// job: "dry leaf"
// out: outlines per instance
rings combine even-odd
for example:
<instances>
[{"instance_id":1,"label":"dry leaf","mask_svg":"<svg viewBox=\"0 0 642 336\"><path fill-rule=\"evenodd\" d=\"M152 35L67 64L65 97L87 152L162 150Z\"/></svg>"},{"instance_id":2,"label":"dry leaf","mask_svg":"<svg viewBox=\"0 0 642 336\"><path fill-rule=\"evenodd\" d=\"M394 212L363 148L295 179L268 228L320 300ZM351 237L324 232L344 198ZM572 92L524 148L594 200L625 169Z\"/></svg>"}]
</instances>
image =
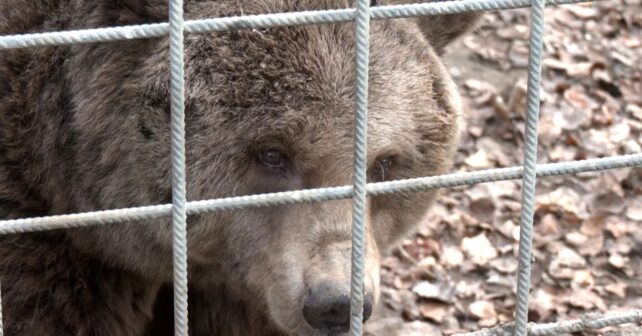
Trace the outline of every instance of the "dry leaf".
<instances>
[{"instance_id":1,"label":"dry leaf","mask_svg":"<svg viewBox=\"0 0 642 336\"><path fill-rule=\"evenodd\" d=\"M480 198L476 200L470 202L469 209L475 217L483 222L492 223L494 216L495 208L495 204L492 199L487 197L488 198Z\"/></svg>"},{"instance_id":2,"label":"dry leaf","mask_svg":"<svg viewBox=\"0 0 642 336\"><path fill-rule=\"evenodd\" d=\"M608 190L604 193L595 195L590 203L593 211L614 214L619 214L625 209L626 205L621 196L614 192Z\"/></svg>"},{"instance_id":3,"label":"dry leaf","mask_svg":"<svg viewBox=\"0 0 642 336\"><path fill-rule=\"evenodd\" d=\"M621 298L624 298L626 294L626 290L627 286L626 284L620 282L616 282L605 286L605 290Z\"/></svg>"},{"instance_id":4,"label":"dry leaf","mask_svg":"<svg viewBox=\"0 0 642 336\"><path fill-rule=\"evenodd\" d=\"M636 226L635 224L625 220L619 218L615 216L609 216L605 221L605 229L611 233L616 239L621 238L634 231Z\"/></svg>"},{"instance_id":5,"label":"dry leaf","mask_svg":"<svg viewBox=\"0 0 642 336\"><path fill-rule=\"evenodd\" d=\"M563 248L557 255L554 262L557 261L561 266L573 268L578 268L582 267L586 265L586 260L574 251L574 250L567 248Z\"/></svg>"},{"instance_id":6,"label":"dry leaf","mask_svg":"<svg viewBox=\"0 0 642 336\"><path fill-rule=\"evenodd\" d=\"M491 260L490 265L492 268L502 273L510 274L516 272L518 266L517 261L515 258L511 257L504 257L497 259Z\"/></svg>"},{"instance_id":7,"label":"dry leaf","mask_svg":"<svg viewBox=\"0 0 642 336\"><path fill-rule=\"evenodd\" d=\"M621 255L617 253L612 253L614 254L611 254L608 260L609 264L619 269L622 269L626 267L629 261L628 258L624 257Z\"/></svg>"},{"instance_id":8,"label":"dry leaf","mask_svg":"<svg viewBox=\"0 0 642 336\"><path fill-rule=\"evenodd\" d=\"M469 166L473 168L488 168L492 166L493 165L489 158L487 154L483 149L479 149L479 150L465 160L465 163Z\"/></svg>"},{"instance_id":9,"label":"dry leaf","mask_svg":"<svg viewBox=\"0 0 642 336\"><path fill-rule=\"evenodd\" d=\"M440 324L443 319L449 312L449 306L445 304L432 302L424 302L419 304L419 309L421 316L436 323Z\"/></svg>"},{"instance_id":10,"label":"dry leaf","mask_svg":"<svg viewBox=\"0 0 642 336\"><path fill-rule=\"evenodd\" d=\"M592 286L594 283L594 279L590 271L586 270L579 270L574 273L572 281L582 286L587 287Z\"/></svg>"},{"instance_id":11,"label":"dry leaf","mask_svg":"<svg viewBox=\"0 0 642 336\"><path fill-rule=\"evenodd\" d=\"M548 319L552 315L555 310L557 304L555 300L555 296L550 294L545 290L540 288L536 288L531 295L529 301L529 309L537 313L535 321L542 321Z\"/></svg>"},{"instance_id":12,"label":"dry leaf","mask_svg":"<svg viewBox=\"0 0 642 336\"><path fill-rule=\"evenodd\" d=\"M442 282L438 284L434 284L427 281L421 281L414 286L412 290L415 293L420 297L425 299L429 299L438 300L444 302L451 302L453 297L455 293L455 288L448 282Z\"/></svg>"},{"instance_id":13,"label":"dry leaf","mask_svg":"<svg viewBox=\"0 0 642 336\"><path fill-rule=\"evenodd\" d=\"M497 322L497 314L494 306L492 302L483 300L474 302L469 306L469 310L471 314L479 319L479 325L483 327L487 327L494 326Z\"/></svg>"},{"instance_id":14,"label":"dry leaf","mask_svg":"<svg viewBox=\"0 0 642 336\"><path fill-rule=\"evenodd\" d=\"M578 308L581 308L585 310L591 310L597 308L601 311L606 311L607 309L602 298L590 290L581 288L573 290L573 295L569 295L560 299L571 306Z\"/></svg>"},{"instance_id":15,"label":"dry leaf","mask_svg":"<svg viewBox=\"0 0 642 336\"><path fill-rule=\"evenodd\" d=\"M642 221L642 196L637 196L629 201L626 212L626 216L630 219L636 221Z\"/></svg>"},{"instance_id":16,"label":"dry leaf","mask_svg":"<svg viewBox=\"0 0 642 336\"><path fill-rule=\"evenodd\" d=\"M562 210L568 215L578 218L588 218L588 213L585 207L586 205L582 203L580 194L576 191L568 187L560 187L552 192L540 195L536 197L536 205L538 208L549 209L553 211Z\"/></svg>"},{"instance_id":17,"label":"dry leaf","mask_svg":"<svg viewBox=\"0 0 642 336\"><path fill-rule=\"evenodd\" d=\"M539 126L540 142L548 146L559 140L560 135L562 134L562 127L560 126L564 124L554 119L559 115L556 114L546 113L547 108L543 108L544 112L541 117L539 121Z\"/></svg>"},{"instance_id":18,"label":"dry leaf","mask_svg":"<svg viewBox=\"0 0 642 336\"><path fill-rule=\"evenodd\" d=\"M563 95L565 99L572 107L576 109L585 110L598 107L594 102L593 103L587 95L577 88L573 87L565 91Z\"/></svg>"},{"instance_id":19,"label":"dry leaf","mask_svg":"<svg viewBox=\"0 0 642 336\"><path fill-rule=\"evenodd\" d=\"M524 40L528 38L528 33L529 31L526 25L517 24L498 29L496 34L501 38L509 40L520 39Z\"/></svg>"},{"instance_id":20,"label":"dry leaf","mask_svg":"<svg viewBox=\"0 0 642 336\"><path fill-rule=\"evenodd\" d=\"M462 249L467 256L471 259L474 264L479 265L484 265L488 263L491 259L496 258L498 254L496 249L492 245L485 234L486 233L482 233L477 236L471 238L465 237L462 241Z\"/></svg>"},{"instance_id":21,"label":"dry leaf","mask_svg":"<svg viewBox=\"0 0 642 336\"><path fill-rule=\"evenodd\" d=\"M491 137L483 137L477 141L477 147L484 150L489 160L497 163L501 166L509 166L513 164L515 159L514 157L514 153L511 153L510 150L505 149L503 145L495 139ZM500 186L507 187L508 183L514 185L503 192L509 193L515 190L515 181L499 181L497 186L500 187ZM504 189L502 188L492 188L495 189Z\"/></svg>"},{"instance_id":22,"label":"dry leaf","mask_svg":"<svg viewBox=\"0 0 642 336\"><path fill-rule=\"evenodd\" d=\"M608 137L608 132L595 129L590 129L587 134L583 133L582 140L582 144L584 149L596 155L615 155L615 147L613 143L611 143Z\"/></svg>"},{"instance_id":23,"label":"dry leaf","mask_svg":"<svg viewBox=\"0 0 642 336\"><path fill-rule=\"evenodd\" d=\"M447 266L453 267L458 266L463 262L464 256L462 252L456 247L452 246L444 246L440 259L443 263Z\"/></svg>"},{"instance_id":24,"label":"dry leaf","mask_svg":"<svg viewBox=\"0 0 642 336\"><path fill-rule=\"evenodd\" d=\"M600 216L594 216L583 222L580 228L580 232L585 235L590 236L597 236L602 234L602 229L604 222L604 217Z\"/></svg>"},{"instance_id":25,"label":"dry leaf","mask_svg":"<svg viewBox=\"0 0 642 336\"><path fill-rule=\"evenodd\" d=\"M548 108L545 110L555 109L547 114L552 114L552 122L555 128L562 130L576 130L582 126L589 125L593 115L591 108L574 106L573 103L569 104L562 102L560 105ZM567 89L565 95L571 91Z\"/></svg>"},{"instance_id":26,"label":"dry leaf","mask_svg":"<svg viewBox=\"0 0 642 336\"><path fill-rule=\"evenodd\" d=\"M537 223L536 221L535 229L537 233L543 236L553 235L557 235L561 231L560 227L559 222L555 215L548 213L541 218Z\"/></svg>"},{"instance_id":27,"label":"dry leaf","mask_svg":"<svg viewBox=\"0 0 642 336\"><path fill-rule=\"evenodd\" d=\"M441 331L439 327L432 324L421 321L414 321L409 323L405 323L396 335L401 336L437 336L441 335Z\"/></svg>"},{"instance_id":28,"label":"dry leaf","mask_svg":"<svg viewBox=\"0 0 642 336\"><path fill-rule=\"evenodd\" d=\"M397 332L403 327L404 321L399 317L385 317L387 318L374 319L365 324L364 325L364 336L404 336Z\"/></svg>"},{"instance_id":29,"label":"dry leaf","mask_svg":"<svg viewBox=\"0 0 642 336\"><path fill-rule=\"evenodd\" d=\"M557 23L563 26L565 26L574 30L582 28L582 22L575 19L575 17L570 11L562 9L563 10L554 11L553 16Z\"/></svg>"},{"instance_id":30,"label":"dry leaf","mask_svg":"<svg viewBox=\"0 0 642 336\"><path fill-rule=\"evenodd\" d=\"M465 281L461 281L456 284L456 296L459 298L463 299L467 299L475 296L481 286L481 283L476 283Z\"/></svg>"},{"instance_id":31,"label":"dry leaf","mask_svg":"<svg viewBox=\"0 0 642 336\"><path fill-rule=\"evenodd\" d=\"M634 117L639 120L642 120L642 107L639 106L634 104L629 104L625 106L625 111L630 114Z\"/></svg>"},{"instance_id":32,"label":"dry leaf","mask_svg":"<svg viewBox=\"0 0 642 336\"><path fill-rule=\"evenodd\" d=\"M609 128L609 140L614 143L619 143L623 142L628 139L629 139L631 131L631 129L629 125L625 123L619 123L614 125Z\"/></svg>"},{"instance_id":33,"label":"dry leaf","mask_svg":"<svg viewBox=\"0 0 642 336\"><path fill-rule=\"evenodd\" d=\"M497 274L493 274L486 279L486 284L491 285L499 286L502 287L500 295L503 296L507 294L506 289L507 288L513 288L515 284L515 280L513 276L509 276Z\"/></svg>"},{"instance_id":34,"label":"dry leaf","mask_svg":"<svg viewBox=\"0 0 642 336\"><path fill-rule=\"evenodd\" d=\"M566 69L566 73L571 77L576 78L585 78L590 76L591 75L591 71L593 68L593 62L579 62L577 63L573 63L569 65Z\"/></svg>"},{"instance_id":35,"label":"dry leaf","mask_svg":"<svg viewBox=\"0 0 642 336\"><path fill-rule=\"evenodd\" d=\"M576 232L571 232L567 234L566 234L564 238L570 244L575 247L580 246L587 241L588 237L580 233Z\"/></svg>"},{"instance_id":36,"label":"dry leaf","mask_svg":"<svg viewBox=\"0 0 642 336\"><path fill-rule=\"evenodd\" d=\"M575 16L580 19L584 20L593 18L597 17L598 13L596 9L592 7L589 7L581 5L568 5L570 6L565 6L564 8L569 11Z\"/></svg>"},{"instance_id":37,"label":"dry leaf","mask_svg":"<svg viewBox=\"0 0 642 336\"><path fill-rule=\"evenodd\" d=\"M593 236L588 238L579 248L579 254L587 256L594 256L602 252L604 242L604 238L601 234L596 236Z\"/></svg>"}]
</instances>

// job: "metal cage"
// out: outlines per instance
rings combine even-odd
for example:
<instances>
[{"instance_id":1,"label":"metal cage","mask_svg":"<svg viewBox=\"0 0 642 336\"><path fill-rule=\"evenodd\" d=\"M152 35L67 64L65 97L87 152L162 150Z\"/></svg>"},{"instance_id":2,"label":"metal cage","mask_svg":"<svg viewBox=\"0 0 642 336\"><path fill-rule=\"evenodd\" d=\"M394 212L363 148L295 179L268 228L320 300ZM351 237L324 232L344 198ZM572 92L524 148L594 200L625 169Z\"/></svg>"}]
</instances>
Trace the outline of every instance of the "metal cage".
<instances>
[{"instance_id":1,"label":"metal cage","mask_svg":"<svg viewBox=\"0 0 642 336\"><path fill-rule=\"evenodd\" d=\"M172 203L159 205L33 218L0 221L0 235L113 223L171 216L173 224L174 306L175 336L188 336L186 216L190 215L241 208L353 198L353 210L351 301L351 335L362 335L364 246L364 222L366 197L401 192L409 192L521 178L523 182L515 322L466 335L550 335L599 328L642 320L642 310L608 315L588 315L582 320L537 325L528 323L528 298L530 283L535 184L538 177L629 167L642 166L642 154L625 155L596 159L537 165L539 102L545 6L583 2L587 0L460 0L389 6L370 7L369 0L357 0L357 8L317 11L295 12L184 21L182 0L169 0L169 23L164 23L6 36L0 36L0 50L34 47L138 39L169 35L170 55ZM356 93L354 171L353 186L303 190L187 202L186 198L185 175L184 86L183 39L185 33L202 33L254 28L333 23L356 21ZM377 20L517 8L531 7L530 50L528 67L527 112L523 166L512 167L377 183L366 183L368 86L369 21ZM3 332L0 299L0 336Z\"/></svg>"}]
</instances>

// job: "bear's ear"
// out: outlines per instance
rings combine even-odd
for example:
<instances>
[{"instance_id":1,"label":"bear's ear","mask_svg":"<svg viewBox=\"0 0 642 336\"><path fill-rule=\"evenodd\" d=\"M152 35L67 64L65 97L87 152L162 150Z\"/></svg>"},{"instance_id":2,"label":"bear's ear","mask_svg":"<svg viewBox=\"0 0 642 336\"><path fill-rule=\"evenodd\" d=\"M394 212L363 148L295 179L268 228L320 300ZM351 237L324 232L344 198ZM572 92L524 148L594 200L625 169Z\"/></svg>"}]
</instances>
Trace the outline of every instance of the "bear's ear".
<instances>
[{"instance_id":1,"label":"bear's ear","mask_svg":"<svg viewBox=\"0 0 642 336\"><path fill-rule=\"evenodd\" d=\"M443 54L445 47L450 43L463 34L471 30L475 27L482 15L479 11L474 13L452 14L420 17L415 20L418 22L419 27L423 34L433 47L438 54ZM444 0L383 0L378 3L382 5L389 5L412 4L442 1Z\"/></svg>"},{"instance_id":2,"label":"bear's ear","mask_svg":"<svg viewBox=\"0 0 642 336\"><path fill-rule=\"evenodd\" d=\"M463 34L473 29L477 24L482 15L479 11L474 13L452 14L422 17L418 19L419 26L422 32L438 54L443 54L445 47L450 43Z\"/></svg>"}]
</instances>

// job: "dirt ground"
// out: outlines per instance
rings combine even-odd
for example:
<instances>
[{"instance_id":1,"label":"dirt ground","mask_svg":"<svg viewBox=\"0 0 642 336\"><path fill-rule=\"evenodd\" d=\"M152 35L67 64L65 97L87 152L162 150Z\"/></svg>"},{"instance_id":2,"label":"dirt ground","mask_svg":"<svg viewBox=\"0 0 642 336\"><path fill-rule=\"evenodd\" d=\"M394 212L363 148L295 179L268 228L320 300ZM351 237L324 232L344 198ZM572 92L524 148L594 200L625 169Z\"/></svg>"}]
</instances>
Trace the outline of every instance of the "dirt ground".
<instances>
[{"instance_id":1,"label":"dirt ground","mask_svg":"<svg viewBox=\"0 0 642 336\"><path fill-rule=\"evenodd\" d=\"M381 304L367 328L366 335L387 336L441 335L476 330L514 319L521 184L518 180L443 190L439 201L421 225L419 233L383 261ZM628 168L609 171L539 179L537 187L534 244L529 320L538 324L580 318L587 313L602 313L642 309L642 209L642 168ZM541 97L539 163L568 161L642 152L642 5L639 0L611 0L583 5L567 5L547 8ZM521 9L488 13L478 30L451 46L446 59L467 103L468 111L454 171L459 172L519 165L522 159L529 24L529 10ZM618 328L607 329L577 334L594 335Z\"/></svg>"}]
</instances>

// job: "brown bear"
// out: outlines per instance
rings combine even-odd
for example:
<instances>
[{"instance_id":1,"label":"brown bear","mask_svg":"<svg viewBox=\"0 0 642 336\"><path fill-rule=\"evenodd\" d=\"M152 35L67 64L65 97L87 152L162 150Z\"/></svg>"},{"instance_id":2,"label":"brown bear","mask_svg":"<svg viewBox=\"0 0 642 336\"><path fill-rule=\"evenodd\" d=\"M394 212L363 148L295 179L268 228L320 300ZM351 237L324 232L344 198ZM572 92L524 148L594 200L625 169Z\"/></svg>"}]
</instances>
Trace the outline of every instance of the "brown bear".
<instances>
[{"instance_id":1,"label":"brown bear","mask_svg":"<svg viewBox=\"0 0 642 336\"><path fill-rule=\"evenodd\" d=\"M168 38L161 38L0 51L0 219L42 216L166 203L171 201L170 145L168 86ZM355 25L351 22L185 35L187 194L189 201L299 189L350 185L352 176L355 69ZM311 335L343 335L348 331L351 215L351 200L334 201L219 212L188 217L189 298L190 336ZM170 218L15 235L0 236L0 275L6 336L131 336L172 334L172 233ZM370 183L440 174L448 171L457 144L458 122L462 112L457 92L439 57L447 43L468 29L476 19L475 13L434 17L372 21L371 27L368 171ZM2 35L160 22L167 21L167 3L162 0L1 0L0 5L0 31ZM380 254L407 235L426 212L435 194L431 191L368 198L365 319L377 300ZM189 0L184 3L185 19L354 7L354 0Z\"/></svg>"}]
</instances>

